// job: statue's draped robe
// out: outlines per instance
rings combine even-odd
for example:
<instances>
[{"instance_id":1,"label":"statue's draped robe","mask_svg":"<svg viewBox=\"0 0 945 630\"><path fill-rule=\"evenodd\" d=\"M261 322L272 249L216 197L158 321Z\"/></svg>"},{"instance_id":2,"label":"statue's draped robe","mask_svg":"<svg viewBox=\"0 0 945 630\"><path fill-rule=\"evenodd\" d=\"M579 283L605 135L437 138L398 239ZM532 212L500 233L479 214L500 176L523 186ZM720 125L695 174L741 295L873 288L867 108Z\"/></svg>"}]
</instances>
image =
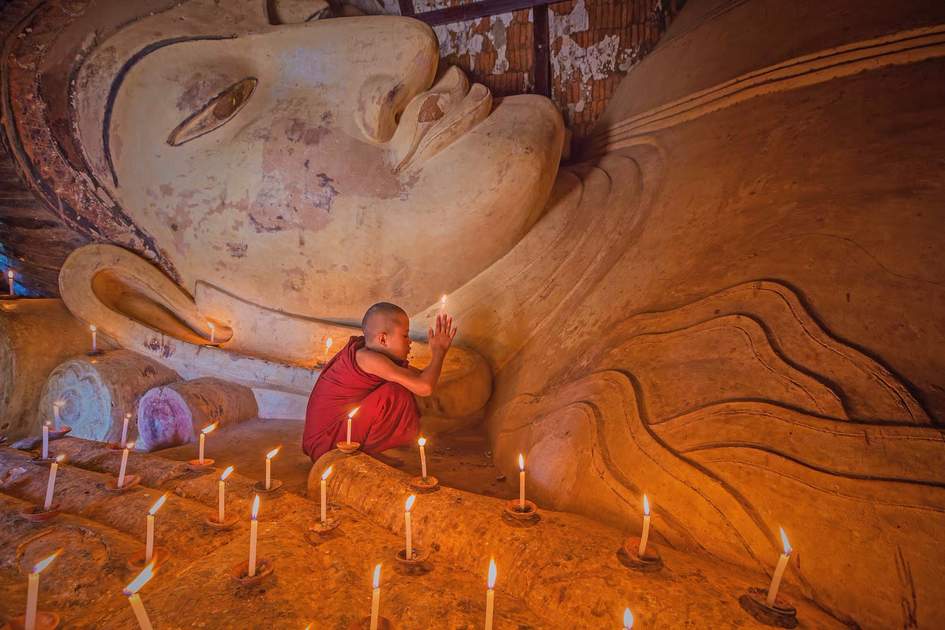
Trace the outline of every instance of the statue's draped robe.
<instances>
[{"instance_id":1,"label":"statue's draped robe","mask_svg":"<svg viewBox=\"0 0 945 630\"><path fill-rule=\"evenodd\" d=\"M313 461L335 447L335 443L346 440L346 419L349 412L357 407L358 411L352 422L352 441L359 442L365 452L374 453L410 443L415 439L419 428L419 411L412 393L401 385L367 373L358 366L355 353L365 345L364 336L352 336L346 346L327 363L316 382L308 402L303 440L303 450ZM399 365L406 366L408 362L404 361Z\"/></svg>"}]
</instances>

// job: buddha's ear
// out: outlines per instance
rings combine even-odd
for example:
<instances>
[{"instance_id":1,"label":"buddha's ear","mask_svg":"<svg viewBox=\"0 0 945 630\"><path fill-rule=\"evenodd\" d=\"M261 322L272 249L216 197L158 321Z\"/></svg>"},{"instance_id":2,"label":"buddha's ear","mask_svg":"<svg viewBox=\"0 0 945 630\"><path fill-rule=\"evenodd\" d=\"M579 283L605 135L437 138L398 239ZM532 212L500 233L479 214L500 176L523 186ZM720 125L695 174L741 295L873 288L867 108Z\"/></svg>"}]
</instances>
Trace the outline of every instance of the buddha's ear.
<instances>
[{"instance_id":1,"label":"buddha's ear","mask_svg":"<svg viewBox=\"0 0 945 630\"><path fill-rule=\"evenodd\" d=\"M298 24L323 19L333 15L327 0L265 0L266 17L271 25Z\"/></svg>"}]
</instances>

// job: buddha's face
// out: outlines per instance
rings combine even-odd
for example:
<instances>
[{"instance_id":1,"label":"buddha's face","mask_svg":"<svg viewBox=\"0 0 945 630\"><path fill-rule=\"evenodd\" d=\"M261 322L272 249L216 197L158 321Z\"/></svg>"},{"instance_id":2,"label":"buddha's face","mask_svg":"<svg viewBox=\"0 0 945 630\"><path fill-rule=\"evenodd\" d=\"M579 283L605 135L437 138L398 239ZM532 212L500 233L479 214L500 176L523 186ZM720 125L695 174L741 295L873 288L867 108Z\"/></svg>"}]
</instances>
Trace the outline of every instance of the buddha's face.
<instances>
[{"instance_id":1,"label":"buddha's face","mask_svg":"<svg viewBox=\"0 0 945 630\"><path fill-rule=\"evenodd\" d=\"M136 54L112 80L110 113L101 123L103 154L110 173L100 179L140 228L154 238L190 290L201 280L265 306L311 316L359 319L367 305L380 300L394 301L412 311L426 306L483 270L509 250L539 216L556 172L563 132L560 116L543 96L518 96L494 102L484 86L470 84L457 68L437 73L438 50L433 31L418 21L396 17L358 17L274 27L237 37L158 42Z\"/></svg>"}]
</instances>

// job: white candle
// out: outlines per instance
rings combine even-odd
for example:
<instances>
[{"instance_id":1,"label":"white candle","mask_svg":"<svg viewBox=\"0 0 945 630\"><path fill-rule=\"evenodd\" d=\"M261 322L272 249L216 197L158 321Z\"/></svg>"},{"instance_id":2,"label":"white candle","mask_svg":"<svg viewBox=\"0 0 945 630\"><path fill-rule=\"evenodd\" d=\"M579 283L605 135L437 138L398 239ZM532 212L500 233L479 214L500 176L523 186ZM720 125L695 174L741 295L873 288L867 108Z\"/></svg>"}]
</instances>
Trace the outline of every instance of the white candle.
<instances>
[{"instance_id":1,"label":"white candle","mask_svg":"<svg viewBox=\"0 0 945 630\"><path fill-rule=\"evenodd\" d=\"M125 444L127 441L127 436L130 419L132 415L131 413L125 413L124 417L123 422L121 437L119 444Z\"/></svg>"},{"instance_id":2,"label":"white candle","mask_svg":"<svg viewBox=\"0 0 945 630\"><path fill-rule=\"evenodd\" d=\"M273 457L277 455L281 448L281 446L278 446L267 453L266 458L266 463L265 486L266 490L269 490L271 487L271 461Z\"/></svg>"},{"instance_id":3,"label":"white candle","mask_svg":"<svg viewBox=\"0 0 945 630\"><path fill-rule=\"evenodd\" d=\"M138 592L153 576L154 566L155 562L151 561L139 574L122 592L127 596L139 626L141 630L152 630L152 626L147 613Z\"/></svg>"},{"instance_id":4,"label":"white candle","mask_svg":"<svg viewBox=\"0 0 945 630\"><path fill-rule=\"evenodd\" d=\"M632 613L629 608L625 608L623 616L623 624L624 630L631 630L634 620Z\"/></svg>"},{"instance_id":5,"label":"white candle","mask_svg":"<svg viewBox=\"0 0 945 630\"><path fill-rule=\"evenodd\" d=\"M525 511L525 466L523 454L519 454L519 461L520 472L519 479L520 493L519 502L521 511Z\"/></svg>"},{"instance_id":6,"label":"white candle","mask_svg":"<svg viewBox=\"0 0 945 630\"><path fill-rule=\"evenodd\" d=\"M97 328L95 324L91 324L89 328L91 332L91 352L93 353L97 352Z\"/></svg>"},{"instance_id":7,"label":"white candle","mask_svg":"<svg viewBox=\"0 0 945 630\"><path fill-rule=\"evenodd\" d=\"M154 547L154 529L155 513L159 510L166 500L168 495L165 493L150 507L147 517L147 526L146 545L145 562L149 562L152 560Z\"/></svg>"},{"instance_id":8,"label":"white candle","mask_svg":"<svg viewBox=\"0 0 945 630\"><path fill-rule=\"evenodd\" d=\"M7 274L8 280L8 284L9 296L15 296L14 279L15 274L13 270L8 270Z\"/></svg>"},{"instance_id":9,"label":"white candle","mask_svg":"<svg viewBox=\"0 0 945 630\"><path fill-rule=\"evenodd\" d=\"M427 471L425 454L425 450L426 438L420 437L418 441L419 446L420 450L421 468L421 475L423 479L427 479Z\"/></svg>"},{"instance_id":10,"label":"white candle","mask_svg":"<svg viewBox=\"0 0 945 630\"><path fill-rule=\"evenodd\" d=\"M355 408L348 414L347 419L347 426L346 443L350 444L351 442L352 419L359 409L360 408Z\"/></svg>"},{"instance_id":11,"label":"white candle","mask_svg":"<svg viewBox=\"0 0 945 630\"><path fill-rule=\"evenodd\" d=\"M41 453L44 460L49 458L48 449L49 437L48 439L49 427L49 422L44 423L42 430L42 449Z\"/></svg>"},{"instance_id":12,"label":"white candle","mask_svg":"<svg viewBox=\"0 0 945 630\"><path fill-rule=\"evenodd\" d=\"M58 400L53 403L54 416L54 420L53 425L54 429L58 431L60 429L61 419L61 409L64 404L64 401Z\"/></svg>"},{"instance_id":13,"label":"white candle","mask_svg":"<svg viewBox=\"0 0 945 630\"><path fill-rule=\"evenodd\" d=\"M204 456L205 452L205 436L217 428L218 423L214 422L201 430L199 437L198 458L199 463L203 464L205 460Z\"/></svg>"},{"instance_id":14,"label":"white candle","mask_svg":"<svg viewBox=\"0 0 945 630\"><path fill-rule=\"evenodd\" d=\"M122 489L124 482L129 452L134 446L134 442L128 442L123 450L120 466L117 487Z\"/></svg>"},{"instance_id":15,"label":"white candle","mask_svg":"<svg viewBox=\"0 0 945 630\"><path fill-rule=\"evenodd\" d=\"M210 332L210 343L213 344L215 343L215 324L212 322L208 322L207 324L209 328Z\"/></svg>"},{"instance_id":16,"label":"white candle","mask_svg":"<svg viewBox=\"0 0 945 630\"><path fill-rule=\"evenodd\" d=\"M325 342L325 346L326 358L329 351L333 344L333 341L331 337L329 337L331 336L327 337Z\"/></svg>"},{"instance_id":17,"label":"white candle","mask_svg":"<svg viewBox=\"0 0 945 630\"><path fill-rule=\"evenodd\" d=\"M648 495L644 494L643 501L643 508L644 512L642 532L638 549L638 555L643 558L644 555L649 533L650 523L650 508L647 496Z\"/></svg>"},{"instance_id":18,"label":"white candle","mask_svg":"<svg viewBox=\"0 0 945 630\"><path fill-rule=\"evenodd\" d=\"M60 454L52 464L50 470L44 504L44 510L49 511L52 505L57 472L59 463L63 461L65 457L65 454Z\"/></svg>"},{"instance_id":19,"label":"white candle","mask_svg":"<svg viewBox=\"0 0 945 630\"><path fill-rule=\"evenodd\" d=\"M487 584L486 612L485 623L485 630L492 630L494 613L494 588L497 575L497 571L494 558L491 558L489 568Z\"/></svg>"},{"instance_id":20,"label":"white candle","mask_svg":"<svg viewBox=\"0 0 945 630\"><path fill-rule=\"evenodd\" d=\"M783 528L779 528L783 546L783 552L780 556L767 593L766 604L770 607L774 606L781 581L792 551L792 548L784 531Z\"/></svg>"},{"instance_id":21,"label":"white candle","mask_svg":"<svg viewBox=\"0 0 945 630\"><path fill-rule=\"evenodd\" d=\"M233 472L234 468L232 465L226 468L221 475L218 482L218 520L220 524L224 523L225 517L225 481L229 475Z\"/></svg>"},{"instance_id":22,"label":"white candle","mask_svg":"<svg viewBox=\"0 0 945 630\"><path fill-rule=\"evenodd\" d=\"M27 603L24 627L28 630L35 630L37 614L39 582L39 574L55 560L57 556L61 553L60 549L36 564L28 577L28 586Z\"/></svg>"},{"instance_id":23,"label":"white candle","mask_svg":"<svg viewBox=\"0 0 945 630\"><path fill-rule=\"evenodd\" d=\"M415 495L410 495L405 502L405 523L406 545L406 554L405 559L408 560L412 559L412 541L411 518L411 509L415 501L416 497Z\"/></svg>"},{"instance_id":24,"label":"white candle","mask_svg":"<svg viewBox=\"0 0 945 630\"><path fill-rule=\"evenodd\" d=\"M380 563L375 566L373 574L373 585L370 630L377 630L379 619L380 585L381 564Z\"/></svg>"},{"instance_id":25,"label":"white candle","mask_svg":"<svg viewBox=\"0 0 945 630\"><path fill-rule=\"evenodd\" d=\"M257 519L260 501L259 495L256 495L252 505L251 521L250 544L248 567L248 576L251 577L255 576L256 568L256 548L258 527L258 523Z\"/></svg>"},{"instance_id":26,"label":"white candle","mask_svg":"<svg viewBox=\"0 0 945 630\"><path fill-rule=\"evenodd\" d=\"M327 519L327 479L332 472L334 466L329 466L323 473L321 477L320 490L320 497L321 501L320 504L321 508L320 515L320 521L324 524Z\"/></svg>"}]
</instances>

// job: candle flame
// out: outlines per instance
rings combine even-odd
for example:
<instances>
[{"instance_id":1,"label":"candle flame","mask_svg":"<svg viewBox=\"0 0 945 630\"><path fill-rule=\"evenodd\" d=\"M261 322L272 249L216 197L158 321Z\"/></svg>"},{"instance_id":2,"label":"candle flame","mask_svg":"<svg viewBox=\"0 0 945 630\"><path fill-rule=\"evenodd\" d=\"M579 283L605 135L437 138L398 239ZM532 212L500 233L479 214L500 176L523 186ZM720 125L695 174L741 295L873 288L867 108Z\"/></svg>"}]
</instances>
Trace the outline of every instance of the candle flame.
<instances>
[{"instance_id":1,"label":"candle flame","mask_svg":"<svg viewBox=\"0 0 945 630\"><path fill-rule=\"evenodd\" d=\"M218 422L214 422L201 430L201 431L204 435L208 434L216 429L218 425Z\"/></svg>"},{"instance_id":2,"label":"candle flame","mask_svg":"<svg viewBox=\"0 0 945 630\"><path fill-rule=\"evenodd\" d=\"M126 444L126 449L128 450L132 450L135 448L135 444L137 444L133 441L131 441Z\"/></svg>"},{"instance_id":3,"label":"candle flame","mask_svg":"<svg viewBox=\"0 0 945 630\"><path fill-rule=\"evenodd\" d=\"M138 592L154 575L155 561L152 560L123 590L126 596L130 596Z\"/></svg>"},{"instance_id":4,"label":"candle flame","mask_svg":"<svg viewBox=\"0 0 945 630\"><path fill-rule=\"evenodd\" d=\"M55 459L56 462L58 463L62 463L65 459L65 454L59 454Z\"/></svg>"},{"instance_id":5,"label":"candle flame","mask_svg":"<svg viewBox=\"0 0 945 630\"><path fill-rule=\"evenodd\" d=\"M782 541L784 552L785 555L789 555L792 551L792 547L784 530L783 527L779 527L780 532L780 536Z\"/></svg>"},{"instance_id":6,"label":"candle flame","mask_svg":"<svg viewBox=\"0 0 945 630\"><path fill-rule=\"evenodd\" d=\"M8 270L7 274L8 278L12 279L14 276L14 271L12 270Z\"/></svg>"},{"instance_id":7,"label":"candle flame","mask_svg":"<svg viewBox=\"0 0 945 630\"><path fill-rule=\"evenodd\" d=\"M325 342L326 351L330 349L333 344L333 341L331 337L328 337Z\"/></svg>"},{"instance_id":8,"label":"candle flame","mask_svg":"<svg viewBox=\"0 0 945 630\"><path fill-rule=\"evenodd\" d=\"M490 589L494 588L497 576L497 570L494 558L490 558L489 570L488 571L487 587Z\"/></svg>"},{"instance_id":9,"label":"candle flame","mask_svg":"<svg viewBox=\"0 0 945 630\"><path fill-rule=\"evenodd\" d=\"M91 332L96 332L97 330L97 326L94 324L90 324L89 328Z\"/></svg>"},{"instance_id":10,"label":"candle flame","mask_svg":"<svg viewBox=\"0 0 945 630\"><path fill-rule=\"evenodd\" d=\"M643 505L644 515L649 515L650 513L650 506L647 495L645 493L643 496Z\"/></svg>"},{"instance_id":11,"label":"candle flame","mask_svg":"<svg viewBox=\"0 0 945 630\"><path fill-rule=\"evenodd\" d=\"M253 521L257 519L260 503L260 498L258 494L256 494L252 506L251 517Z\"/></svg>"},{"instance_id":12,"label":"candle flame","mask_svg":"<svg viewBox=\"0 0 945 630\"><path fill-rule=\"evenodd\" d=\"M65 401L61 400L57 400L53 402L53 406L56 407L60 408L65 405Z\"/></svg>"},{"instance_id":13,"label":"candle flame","mask_svg":"<svg viewBox=\"0 0 945 630\"><path fill-rule=\"evenodd\" d=\"M209 322L208 320L207 325L210 330L214 330L215 329L215 325L213 322Z\"/></svg>"},{"instance_id":14,"label":"candle flame","mask_svg":"<svg viewBox=\"0 0 945 630\"><path fill-rule=\"evenodd\" d=\"M426 439L422 437L421 436L418 440L418 442L419 446L423 447L426 443Z\"/></svg>"},{"instance_id":15,"label":"candle flame","mask_svg":"<svg viewBox=\"0 0 945 630\"><path fill-rule=\"evenodd\" d=\"M231 465L226 468L223 472L220 477L220 481L225 481L228 477L234 470L234 466Z\"/></svg>"},{"instance_id":16,"label":"candle flame","mask_svg":"<svg viewBox=\"0 0 945 630\"><path fill-rule=\"evenodd\" d=\"M48 428L51 425L49 421L45 421L44 424L44 426Z\"/></svg>"},{"instance_id":17,"label":"candle flame","mask_svg":"<svg viewBox=\"0 0 945 630\"><path fill-rule=\"evenodd\" d=\"M625 608L623 616L623 624L625 630L629 630L632 628L634 620L633 614L629 608Z\"/></svg>"},{"instance_id":18,"label":"candle flame","mask_svg":"<svg viewBox=\"0 0 945 630\"><path fill-rule=\"evenodd\" d=\"M35 564L33 568L32 573L36 574L40 573L48 567L61 553L63 549L58 549L50 555L44 559Z\"/></svg>"},{"instance_id":19,"label":"candle flame","mask_svg":"<svg viewBox=\"0 0 945 630\"><path fill-rule=\"evenodd\" d=\"M131 419L133 414L131 412L127 412L126 414L125 412L125 418L129 419L129 420Z\"/></svg>"},{"instance_id":20,"label":"candle flame","mask_svg":"<svg viewBox=\"0 0 945 630\"><path fill-rule=\"evenodd\" d=\"M321 477L322 480L327 480L327 479L331 474L333 470L333 466L329 466L323 473Z\"/></svg>"},{"instance_id":21,"label":"candle flame","mask_svg":"<svg viewBox=\"0 0 945 630\"><path fill-rule=\"evenodd\" d=\"M525 462L523 454L520 453L518 457L519 467L521 471L524 471L525 467Z\"/></svg>"},{"instance_id":22,"label":"candle flame","mask_svg":"<svg viewBox=\"0 0 945 630\"><path fill-rule=\"evenodd\" d=\"M441 308L445 308L447 300L447 295L443 294L440 300L440 302Z\"/></svg>"},{"instance_id":23,"label":"candle flame","mask_svg":"<svg viewBox=\"0 0 945 630\"><path fill-rule=\"evenodd\" d=\"M358 406L348 413L348 419L353 418L354 415L358 412L359 408Z\"/></svg>"},{"instance_id":24,"label":"candle flame","mask_svg":"<svg viewBox=\"0 0 945 630\"><path fill-rule=\"evenodd\" d=\"M266 459L271 459L276 456L279 452L281 448L281 445L277 447L268 452L266 456Z\"/></svg>"},{"instance_id":25,"label":"candle flame","mask_svg":"<svg viewBox=\"0 0 945 630\"><path fill-rule=\"evenodd\" d=\"M375 589L379 588L380 581L381 567L381 562L374 566L373 577L373 588Z\"/></svg>"},{"instance_id":26,"label":"candle flame","mask_svg":"<svg viewBox=\"0 0 945 630\"><path fill-rule=\"evenodd\" d=\"M405 512L410 512L413 506L416 499L416 495L410 495L407 499L405 503Z\"/></svg>"},{"instance_id":27,"label":"candle flame","mask_svg":"<svg viewBox=\"0 0 945 630\"><path fill-rule=\"evenodd\" d=\"M168 497L168 493L165 493L159 498L154 503L149 510L149 514L153 516L163 505Z\"/></svg>"}]
</instances>

